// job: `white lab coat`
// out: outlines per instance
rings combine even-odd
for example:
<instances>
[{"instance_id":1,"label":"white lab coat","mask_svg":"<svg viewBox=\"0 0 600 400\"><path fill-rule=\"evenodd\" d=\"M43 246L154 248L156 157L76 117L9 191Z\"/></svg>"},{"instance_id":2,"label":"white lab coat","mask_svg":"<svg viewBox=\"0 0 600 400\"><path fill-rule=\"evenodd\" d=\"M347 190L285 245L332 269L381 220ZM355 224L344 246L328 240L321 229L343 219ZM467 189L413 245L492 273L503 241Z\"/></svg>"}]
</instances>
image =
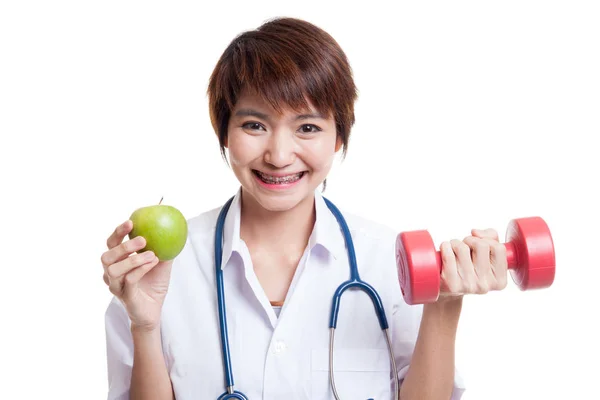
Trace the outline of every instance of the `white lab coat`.
<instances>
[{"instance_id":1,"label":"white lab coat","mask_svg":"<svg viewBox=\"0 0 600 400\"><path fill-rule=\"evenodd\" d=\"M333 399L328 378L329 319L332 296L338 285L349 278L348 260L343 237L336 219L328 209L320 193L315 191L316 223L307 247L297 269L279 317L275 313L254 272L249 251L240 237L240 191L236 195L225 222L222 266L223 270L231 356L236 389L244 393L252 400L298 399L313 400ZM188 221L189 235L184 249L174 262L169 290L162 311L161 331L164 356L177 400L215 400L225 391L224 384L215 284L214 259L214 234L219 208L204 213ZM392 384L387 346L370 300L363 292L347 291L342 298L336 334L334 367L337 391L343 400L391 399ZM396 232L386 227L349 214L344 214L352 234L361 278L377 290L383 302L390 327L400 383L406 374L417 337L423 306L409 306L403 300L398 281L394 250ZM128 399L133 357L133 347L128 316L119 300L114 297L106 312L106 325L109 385L108 400ZM452 400L459 400L464 390L462 379L457 372Z\"/></svg>"}]
</instances>

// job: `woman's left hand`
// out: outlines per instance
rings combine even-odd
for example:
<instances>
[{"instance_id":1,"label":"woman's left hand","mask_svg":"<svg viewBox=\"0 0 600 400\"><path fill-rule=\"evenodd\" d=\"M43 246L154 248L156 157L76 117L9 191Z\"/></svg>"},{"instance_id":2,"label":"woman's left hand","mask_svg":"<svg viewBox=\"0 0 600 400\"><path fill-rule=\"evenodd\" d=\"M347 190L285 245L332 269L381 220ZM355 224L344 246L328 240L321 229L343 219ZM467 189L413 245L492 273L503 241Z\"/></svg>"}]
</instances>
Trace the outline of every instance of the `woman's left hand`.
<instances>
[{"instance_id":1,"label":"woman's left hand","mask_svg":"<svg viewBox=\"0 0 600 400\"><path fill-rule=\"evenodd\" d=\"M453 240L440 244L441 257L443 266L441 276L441 289L438 301L443 301L469 294L484 294L490 291L501 290L507 286L507 265L506 250L503 244L499 243L497 231L491 229L481 230L473 229L470 236L466 237L463 241Z\"/></svg>"}]
</instances>

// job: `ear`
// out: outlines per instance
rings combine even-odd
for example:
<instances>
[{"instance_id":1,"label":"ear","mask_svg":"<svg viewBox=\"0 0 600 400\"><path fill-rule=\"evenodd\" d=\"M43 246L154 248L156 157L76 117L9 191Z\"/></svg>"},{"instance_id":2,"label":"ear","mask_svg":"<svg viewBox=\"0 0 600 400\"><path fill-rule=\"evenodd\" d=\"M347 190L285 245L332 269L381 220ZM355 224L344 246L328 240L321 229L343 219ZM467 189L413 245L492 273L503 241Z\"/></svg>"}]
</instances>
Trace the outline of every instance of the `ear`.
<instances>
[{"instance_id":1,"label":"ear","mask_svg":"<svg viewBox=\"0 0 600 400\"><path fill-rule=\"evenodd\" d=\"M337 135L336 139L335 150L336 154L339 151L343 143L342 139L340 135Z\"/></svg>"}]
</instances>

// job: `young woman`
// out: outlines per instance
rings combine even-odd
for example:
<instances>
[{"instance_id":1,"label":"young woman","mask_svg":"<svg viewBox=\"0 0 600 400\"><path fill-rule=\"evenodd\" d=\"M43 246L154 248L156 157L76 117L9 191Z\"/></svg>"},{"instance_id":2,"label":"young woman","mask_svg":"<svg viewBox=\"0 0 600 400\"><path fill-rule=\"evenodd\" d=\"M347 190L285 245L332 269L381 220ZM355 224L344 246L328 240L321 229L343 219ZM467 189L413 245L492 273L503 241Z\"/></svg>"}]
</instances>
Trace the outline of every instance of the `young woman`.
<instances>
[{"instance_id":1,"label":"young woman","mask_svg":"<svg viewBox=\"0 0 600 400\"><path fill-rule=\"evenodd\" d=\"M114 297L105 315L108 352L109 399L313 399L420 399L460 399L464 389L454 367L455 338L464 294L505 288L507 264L495 230L473 231L469 238L443 243L442 295L436 303L411 307L404 302L398 281L394 247L397 231L342 212L350 233L360 276L378 292L390 327L383 333L369 295L354 289L343 293L333 348L333 381L330 376L330 316L333 295L339 285L349 278L350 258L341 222L318 188L325 181L337 151L346 152L354 116L356 90L347 58L334 39L318 27L301 20L284 18L272 20L235 38L221 56L210 79L208 92L211 120L224 156L228 154L241 188L226 207L209 211L188 220L188 242L173 262L161 262L150 252L135 253L146 245L142 237L122 242L132 227L132 221L123 222L107 240L108 249L101 258L105 271L104 279ZM226 316L227 342L221 338L225 327L218 310L221 303Z\"/></svg>"}]
</instances>

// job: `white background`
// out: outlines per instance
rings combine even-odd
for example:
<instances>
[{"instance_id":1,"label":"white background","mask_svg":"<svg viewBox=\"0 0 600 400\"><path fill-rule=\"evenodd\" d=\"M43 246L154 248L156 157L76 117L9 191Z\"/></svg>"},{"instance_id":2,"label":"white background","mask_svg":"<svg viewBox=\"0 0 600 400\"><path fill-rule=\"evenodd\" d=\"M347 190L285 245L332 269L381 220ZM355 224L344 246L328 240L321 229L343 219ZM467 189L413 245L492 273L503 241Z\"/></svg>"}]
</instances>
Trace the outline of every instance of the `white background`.
<instances>
[{"instance_id":1,"label":"white background","mask_svg":"<svg viewBox=\"0 0 600 400\"><path fill-rule=\"evenodd\" d=\"M205 92L210 73L222 51L237 34L276 16L300 16L322 27L336 38L351 60L360 94L348 157L335 163L325 194L341 208L390 225L399 231L428 228L436 242L468 235L471 228L495 227L503 238L509 219L533 215L543 216L552 230L557 253L556 283L548 290L521 293L512 282L504 292L466 298L458 334L457 364L469 387L464 399L569 399L597 397L600 351L598 342L599 218L600 48L600 11L595 1L432 1L388 3L372 0L358 4L325 2L231 1L202 6L199 2L113 1L4 1L0 6L0 114L1 240L0 399L104 399L107 389L103 314L111 296L103 281L100 259L108 235L138 207L157 203L161 197L190 217L222 204L238 187L234 176L220 157L217 139L210 126Z\"/></svg>"}]
</instances>

